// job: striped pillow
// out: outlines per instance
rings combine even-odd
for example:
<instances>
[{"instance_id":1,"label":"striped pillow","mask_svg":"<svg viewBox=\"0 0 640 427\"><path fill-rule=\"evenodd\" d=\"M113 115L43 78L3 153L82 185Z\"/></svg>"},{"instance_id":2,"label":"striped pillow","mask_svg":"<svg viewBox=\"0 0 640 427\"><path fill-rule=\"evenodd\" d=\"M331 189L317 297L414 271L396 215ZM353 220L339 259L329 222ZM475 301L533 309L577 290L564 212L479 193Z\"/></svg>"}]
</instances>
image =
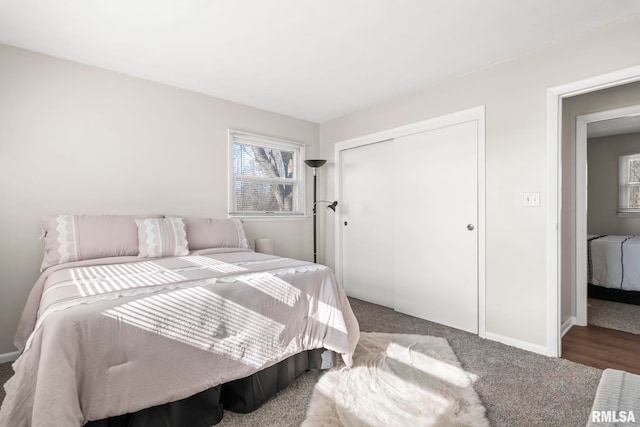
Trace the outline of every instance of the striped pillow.
<instances>
[{"instance_id":1,"label":"striped pillow","mask_svg":"<svg viewBox=\"0 0 640 427\"><path fill-rule=\"evenodd\" d=\"M185 226L182 218L149 218L145 219L136 219L136 223L138 228L139 252L139 257L158 257L181 256L187 255L189 252Z\"/></svg>"}]
</instances>

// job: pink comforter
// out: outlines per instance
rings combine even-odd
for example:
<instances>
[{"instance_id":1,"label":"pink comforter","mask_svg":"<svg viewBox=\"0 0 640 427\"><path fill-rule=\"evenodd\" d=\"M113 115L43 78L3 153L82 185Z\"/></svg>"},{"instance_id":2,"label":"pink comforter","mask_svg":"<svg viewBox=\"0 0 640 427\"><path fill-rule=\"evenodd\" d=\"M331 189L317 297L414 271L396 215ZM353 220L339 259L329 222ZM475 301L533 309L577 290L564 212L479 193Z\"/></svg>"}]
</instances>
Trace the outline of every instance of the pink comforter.
<instances>
[{"instance_id":1,"label":"pink comforter","mask_svg":"<svg viewBox=\"0 0 640 427\"><path fill-rule=\"evenodd\" d=\"M359 328L344 292L337 284L333 272L321 265L246 251L219 252L209 250L177 258L146 259L126 257L72 263L47 269L35 285L24 311L16 338L16 345L24 352L14 364L15 375L4 385L7 395L0 410L0 426L80 426L91 420L102 419L181 399L222 383L247 376L304 350L324 348L340 353L348 367L359 336Z\"/></svg>"}]
</instances>

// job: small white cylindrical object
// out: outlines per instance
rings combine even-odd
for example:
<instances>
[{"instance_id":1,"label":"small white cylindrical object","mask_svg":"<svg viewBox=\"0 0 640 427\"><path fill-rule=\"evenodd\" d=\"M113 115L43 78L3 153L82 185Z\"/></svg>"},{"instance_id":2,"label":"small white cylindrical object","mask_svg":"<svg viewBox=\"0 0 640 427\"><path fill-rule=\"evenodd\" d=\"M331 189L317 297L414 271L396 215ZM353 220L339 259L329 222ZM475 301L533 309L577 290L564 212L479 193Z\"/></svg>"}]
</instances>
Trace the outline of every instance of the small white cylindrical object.
<instances>
[{"instance_id":1,"label":"small white cylindrical object","mask_svg":"<svg viewBox=\"0 0 640 427\"><path fill-rule=\"evenodd\" d=\"M274 246L273 242L271 238L256 238L254 242L255 251L257 252L274 255Z\"/></svg>"}]
</instances>

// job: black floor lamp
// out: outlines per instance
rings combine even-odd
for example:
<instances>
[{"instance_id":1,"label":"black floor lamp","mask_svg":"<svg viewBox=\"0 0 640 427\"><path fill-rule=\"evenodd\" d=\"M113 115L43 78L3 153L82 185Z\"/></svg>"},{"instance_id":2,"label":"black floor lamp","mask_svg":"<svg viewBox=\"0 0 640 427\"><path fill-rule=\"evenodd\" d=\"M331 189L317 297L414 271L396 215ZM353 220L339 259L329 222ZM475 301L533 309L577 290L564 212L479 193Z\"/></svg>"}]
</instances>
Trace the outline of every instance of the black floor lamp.
<instances>
[{"instance_id":1,"label":"black floor lamp","mask_svg":"<svg viewBox=\"0 0 640 427\"><path fill-rule=\"evenodd\" d=\"M317 201L317 178L316 169L322 166L326 163L326 160L320 160L316 159L314 160L305 160L306 165L312 168L313 174L313 260L316 264L317 260L317 203L325 202L330 204L326 207L334 211L339 202L335 201L331 202L322 200L323 201Z\"/></svg>"}]
</instances>

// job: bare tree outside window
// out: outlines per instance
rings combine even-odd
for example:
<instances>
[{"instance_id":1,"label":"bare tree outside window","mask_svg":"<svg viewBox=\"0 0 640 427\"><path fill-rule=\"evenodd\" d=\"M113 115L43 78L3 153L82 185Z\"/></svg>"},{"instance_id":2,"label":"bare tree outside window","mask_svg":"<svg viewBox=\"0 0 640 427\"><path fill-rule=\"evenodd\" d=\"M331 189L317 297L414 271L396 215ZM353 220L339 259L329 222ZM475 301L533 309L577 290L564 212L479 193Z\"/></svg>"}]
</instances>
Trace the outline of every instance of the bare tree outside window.
<instances>
[{"instance_id":1,"label":"bare tree outside window","mask_svg":"<svg viewBox=\"0 0 640 427\"><path fill-rule=\"evenodd\" d=\"M626 215L636 215L640 214L640 153L620 155L618 159L619 176L618 187L618 213Z\"/></svg>"},{"instance_id":2,"label":"bare tree outside window","mask_svg":"<svg viewBox=\"0 0 640 427\"><path fill-rule=\"evenodd\" d=\"M629 192L629 208L634 209L640 209L640 160L629 160L629 184L639 184L630 187Z\"/></svg>"}]
</instances>

